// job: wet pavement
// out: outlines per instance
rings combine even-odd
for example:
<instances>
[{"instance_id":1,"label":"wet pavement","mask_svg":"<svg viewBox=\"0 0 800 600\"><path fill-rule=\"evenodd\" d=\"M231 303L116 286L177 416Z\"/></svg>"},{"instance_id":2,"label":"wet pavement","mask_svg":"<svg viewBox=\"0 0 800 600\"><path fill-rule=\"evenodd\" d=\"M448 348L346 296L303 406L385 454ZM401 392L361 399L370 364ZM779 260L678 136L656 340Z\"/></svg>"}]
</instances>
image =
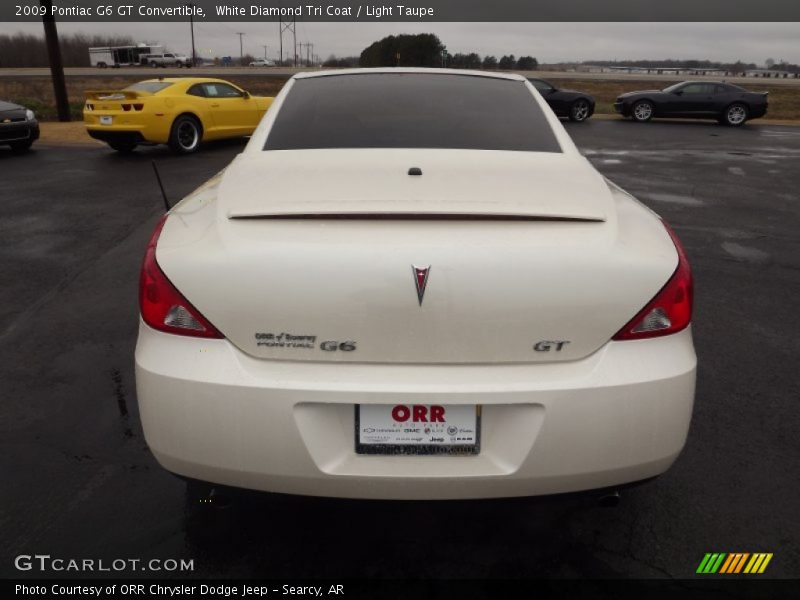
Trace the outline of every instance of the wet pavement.
<instances>
[{"instance_id":1,"label":"wet pavement","mask_svg":"<svg viewBox=\"0 0 800 600\"><path fill-rule=\"evenodd\" d=\"M684 241L696 279L695 337L699 361L696 407L688 444L673 468L661 478L625 492L618 508L602 508L585 496L461 502L367 502L245 494L234 506L208 515L185 509L185 484L161 469L148 452L140 427L133 374L133 353L137 323L137 278L143 248L163 207L149 161L157 160L169 195L177 200L226 165L243 146L241 142L216 144L191 157L174 157L164 148L150 148L125 158L99 147L40 147L22 157L0 148L3 191L0 201L0 391L1 532L0 576L19 576L12 559L19 554L46 554L68 558L194 558L194 576L289 577L531 577L535 576L690 577L706 552L774 552L767 576L800 577L800 517L796 508L800 490L800 379L797 374L800 339L797 299L800 289L800 128L751 124L737 130L706 123L650 123L592 121L566 127L579 146L596 167L668 220Z\"/></svg>"}]
</instances>

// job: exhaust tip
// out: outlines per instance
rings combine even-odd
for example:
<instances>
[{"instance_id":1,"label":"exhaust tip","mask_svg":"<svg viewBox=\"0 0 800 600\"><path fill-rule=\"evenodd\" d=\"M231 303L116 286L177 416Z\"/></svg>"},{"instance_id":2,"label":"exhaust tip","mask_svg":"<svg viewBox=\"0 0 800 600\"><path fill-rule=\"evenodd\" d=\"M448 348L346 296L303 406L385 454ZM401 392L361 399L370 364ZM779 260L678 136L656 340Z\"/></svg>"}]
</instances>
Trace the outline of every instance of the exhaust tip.
<instances>
[{"instance_id":1,"label":"exhaust tip","mask_svg":"<svg viewBox=\"0 0 800 600\"><path fill-rule=\"evenodd\" d=\"M621 496L619 490L612 490L601 495L598 499L598 506L605 508L612 508L618 506L621 500Z\"/></svg>"}]
</instances>

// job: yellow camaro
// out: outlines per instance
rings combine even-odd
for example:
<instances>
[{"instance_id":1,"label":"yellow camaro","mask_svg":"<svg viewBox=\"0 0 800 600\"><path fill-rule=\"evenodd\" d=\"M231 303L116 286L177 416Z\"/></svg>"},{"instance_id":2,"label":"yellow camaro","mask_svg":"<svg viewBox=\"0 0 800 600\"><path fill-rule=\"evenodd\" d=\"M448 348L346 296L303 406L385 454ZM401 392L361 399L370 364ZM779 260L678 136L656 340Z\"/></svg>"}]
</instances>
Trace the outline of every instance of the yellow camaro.
<instances>
[{"instance_id":1,"label":"yellow camaro","mask_svg":"<svg viewBox=\"0 0 800 600\"><path fill-rule=\"evenodd\" d=\"M106 142L112 148L120 152L132 152L139 144L168 144L175 152L185 154L195 152L203 141L251 135L272 102L272 97L257 97L226 81L210 78L160 78L140 82L117 91L87 91L83 114L88 133L91 137Z\"/></svg>"}]
</instances>

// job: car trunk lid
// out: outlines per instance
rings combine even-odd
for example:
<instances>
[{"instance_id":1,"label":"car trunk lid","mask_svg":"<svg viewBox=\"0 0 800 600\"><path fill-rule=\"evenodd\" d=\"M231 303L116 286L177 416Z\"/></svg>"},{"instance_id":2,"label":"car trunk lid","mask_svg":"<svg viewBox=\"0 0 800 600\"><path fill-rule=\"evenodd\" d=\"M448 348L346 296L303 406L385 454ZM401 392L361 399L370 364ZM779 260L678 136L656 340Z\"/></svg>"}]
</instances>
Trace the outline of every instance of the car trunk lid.
<instances>
[{"instance_id":1,"label":"car trunk lid","mask_svg":"<svg viewBox=\"0 0 800 600\"><path fill-rule=\"evenodd\" d=\"M581 157L573 157L571 170L555 159L542 166L521 157L462 156L458 167L443 159L399 153L359 171L344 156L324 165L306 152L310 171L303 177L293 162L237 161L225 174L219 189L207 187L195 201L180 205L168 219L157 248L157 260L174 285L237 347L255 359L392 363L532 363L577 360L597 351L661 288L677 265L677 253L662 225L643 206L622 198ZM419 166L423 176L407 176L409 166ZM284 180L291 174L295 178L294 187Z\"/></svg>"}]
</instances>

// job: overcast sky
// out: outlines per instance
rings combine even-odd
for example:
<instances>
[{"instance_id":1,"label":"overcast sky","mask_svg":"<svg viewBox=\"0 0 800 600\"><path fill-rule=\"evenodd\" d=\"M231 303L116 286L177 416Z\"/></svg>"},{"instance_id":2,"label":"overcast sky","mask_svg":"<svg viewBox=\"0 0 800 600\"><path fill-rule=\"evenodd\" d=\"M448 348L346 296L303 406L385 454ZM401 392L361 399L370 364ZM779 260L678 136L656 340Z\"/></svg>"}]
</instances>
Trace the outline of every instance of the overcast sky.
<instances>
[{"instance_id":1,"label":"overcast sky","mask_svg":"<svg viewBox=\"0 0 800 600\"><path fill-rule=\"evenodd\" d=\"M533 55L541 62L576 61L598 59L703 59L763 63L768 58L800 64L800 23L427 23L308 23L297 21L297 42L314 42L314 52L324 58L331 54L339 56L357 55L370 43L392 33L436 33L451 53L475 51L481 55L494 54ZM198 54L206 57L239 55L239 38L235 32L244 32L244 53L263 57L266 43L268 57L275 58L278 53L278 24L274 22L195 23L196 46ZM189 23L61 23L58 30L63 33L76 32L131 35L135 41L161 42L174 51L190 53ZM0 23L0 33L29 32L41 34L41 23ZM284 49L292 44L285 33Z\"/></svg>"}]
</instances>

